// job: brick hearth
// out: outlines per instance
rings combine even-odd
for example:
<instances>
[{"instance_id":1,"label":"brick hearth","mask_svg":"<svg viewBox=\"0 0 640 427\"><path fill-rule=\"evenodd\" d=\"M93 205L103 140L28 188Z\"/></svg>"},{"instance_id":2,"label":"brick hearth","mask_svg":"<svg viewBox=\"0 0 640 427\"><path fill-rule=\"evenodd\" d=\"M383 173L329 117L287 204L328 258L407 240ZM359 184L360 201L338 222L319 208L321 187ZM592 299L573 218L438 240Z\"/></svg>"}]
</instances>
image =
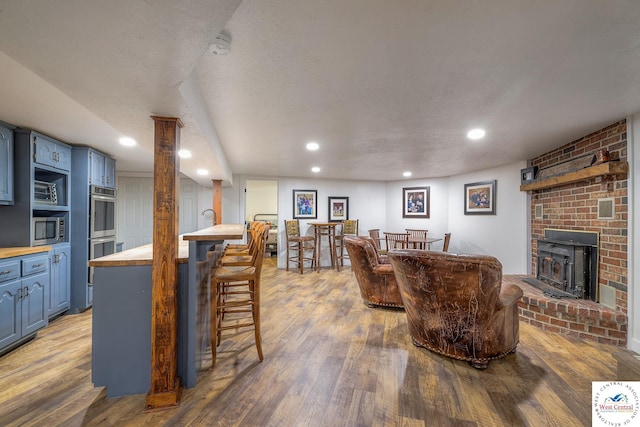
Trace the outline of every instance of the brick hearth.
<instances>
[{"instance_id":1,"label":"brick hearth","mask_svg":"<svg viewBox=\"0 0 640 427\"><path fill-rule=\"evenodd\" d=\"M525 295L519 303L520 320L542 329L560 334L597 342L622 347L626 346L627 332L627 315L621 312L617 312L593 301L574 299L558 299L545 296L541 290L523 281L531 276L515 275L503 275L503 285L514 284L520 287Z\"/></svg>"}]
</instances>

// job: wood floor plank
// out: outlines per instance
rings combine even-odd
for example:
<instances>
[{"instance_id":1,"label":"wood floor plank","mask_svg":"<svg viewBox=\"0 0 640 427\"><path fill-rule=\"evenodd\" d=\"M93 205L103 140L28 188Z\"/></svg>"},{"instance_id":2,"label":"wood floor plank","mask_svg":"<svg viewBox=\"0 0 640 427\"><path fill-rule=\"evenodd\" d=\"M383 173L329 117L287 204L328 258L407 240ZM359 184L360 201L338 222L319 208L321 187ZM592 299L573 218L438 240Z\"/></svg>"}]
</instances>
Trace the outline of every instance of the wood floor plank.
<instances>
[{"instance_id":1,"label":"wood floor plank","mask_svg":"<svg viewBox=\"0 0 640 427\"><path fill-rule=\"evenodd\" d=\"M615 347L565 337L521 323L520 343L516 353L492 362L486 370L476 370L466 362L449 359L412 345L403 311L368 307L362 302L353 272L348 267L339 272L328 268L301 274L276 269L275 258L265 261L261 287L261 302L264 362L258 361L252 332L224 331L215 369L210 369L211 355L206 356L195 388L184 390L180 407L156 412L144 413L145 394L106 399L106 389L91 385L91 311L61 317L39 332L37 338L0 358L0 426L141 426L355 426L437 426L555 425L560 426L587 425L591 423L591 381L615 380Z\"/></svg>"}]
</instances>

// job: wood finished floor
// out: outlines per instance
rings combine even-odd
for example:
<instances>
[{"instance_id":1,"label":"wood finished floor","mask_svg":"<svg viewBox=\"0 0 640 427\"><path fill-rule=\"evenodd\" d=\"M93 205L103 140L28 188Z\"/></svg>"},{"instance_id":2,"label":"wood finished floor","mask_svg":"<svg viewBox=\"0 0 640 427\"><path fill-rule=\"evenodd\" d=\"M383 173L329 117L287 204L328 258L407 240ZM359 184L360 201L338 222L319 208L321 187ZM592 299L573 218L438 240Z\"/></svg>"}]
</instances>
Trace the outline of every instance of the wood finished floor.
<instances>
[{"instance_id":1,"label":"wood finished floor","mask_svg":"<svg viewBox=\"0 0 640 427\"><path fill-rule=\"evenodd\" d=\"M591 425L591 382L615 380L614 347L581 341L542 331L521 322L520 343L517 353L491 363L486 371L476 370L467 363L446 358L413 346L407 332L405 314L401 311L368 308L361 301L353 273L348 268L338 272L329 269L301 274L276 269L271 261L263 268L262 305L264 362L259 364L251 332L238 334L228 331L224 334L215 369L201 371L196 388L184 390L180 407L144 414L145 394L107 399L105 388L94 388L91 382L91 311L58 319L39 333L36 339L0 358L0 426L70 426L93 425L116 426L502 426L574 426Z\"/></svg>"}]
</instances>

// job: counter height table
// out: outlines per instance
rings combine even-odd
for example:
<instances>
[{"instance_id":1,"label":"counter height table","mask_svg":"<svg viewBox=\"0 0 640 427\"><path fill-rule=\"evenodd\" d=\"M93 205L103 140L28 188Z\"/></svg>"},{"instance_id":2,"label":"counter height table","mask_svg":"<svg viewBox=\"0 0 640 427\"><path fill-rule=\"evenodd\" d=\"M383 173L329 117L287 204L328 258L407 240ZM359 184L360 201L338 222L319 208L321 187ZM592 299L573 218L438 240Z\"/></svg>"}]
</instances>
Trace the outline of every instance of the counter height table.
<instances>
[{"instance_id":1,"label":"counter height table","mask_svg":"<svg viewBox=\"0 0 640 427\"><path fill-rule=\"evenodd\" d=\"M342 223L340 222L311 222L308 224L314 227L316 244L316 269L318 273L320 271L321 257L321 238L327 235L330 254L331 264L332 268L334 267L339 271L340 267L337 261L337 257L335 243L335 228Z\"/></svg>"},{"instance_id":2,"label":"counter height table","mask_svg":"<svg viewBox=\"0 0 640 427\"><path fill-rule=\"evenodd\" d=\"M153 245L149 244L89 261L89 266L94 268L94 287L92 349L92 380L95 386L107 386L107 397L148 393L151 383L151 305ZM183 235L179 237L178 268L178 329L177 334L178 374L184 387L191 388L195 386L198 373L210 339L210 319L209 312L211 267L221 252L224 241L242 239L245 228L243 224L221 224Z\"/></svg>"}]
</instances>

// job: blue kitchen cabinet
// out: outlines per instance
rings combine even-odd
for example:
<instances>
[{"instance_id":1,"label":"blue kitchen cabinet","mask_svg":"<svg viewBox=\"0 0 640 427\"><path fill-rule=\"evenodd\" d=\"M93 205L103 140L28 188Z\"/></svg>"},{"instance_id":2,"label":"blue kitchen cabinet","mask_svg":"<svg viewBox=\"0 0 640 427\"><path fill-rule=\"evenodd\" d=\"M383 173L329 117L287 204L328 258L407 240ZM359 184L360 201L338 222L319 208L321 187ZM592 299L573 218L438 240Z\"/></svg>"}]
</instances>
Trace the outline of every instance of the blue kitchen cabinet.
<instances>
[{"instance_id":1,"label":"blue kitchen cabinet","mask_svg":"<svg viewBox=\"0 0 640 427\"><path fill-rule=\"evenodd\" d=\"M48 324L49 289L50 283L49 259L45 252L40 254L8 258L0 260L0 354L1 354L34 337L37 331Z\"/></svg>"},{"instance_id":2,"label":"blue kitchen cabinet","mask_svg":"<svg viewBox=\"0 0 640 427\"><path fill-rule=\"evenodd\" d=\"M109 188L115 188L115 171L116 163L115 159L94 150L88 148L87 152L89 157L89 184Z\"/></svg>"},{"instance_id":3,"label":"blue kitchen cabinet","mask_svg":"<svg viewBox=\"0 0 640 427\"><path fill-rule=\"evenodd\" d=\"M71 147L60 142L33 131L31 134L32 143L34 144L34 162L44 165L67 171L71 170Z\"/></svg>"},{"instance_id":4,"label":"blue kitchen cabinet","mask_svg":"<svg viewBox=\"0 0 640 427\"><path fill-rule=\"evenodd\" d=\"M64 312L70 308L70 286L71 264L71 244L62 244L54 245L50 253L51 265L51 277L50 296L48 308L48 315L50 319Z\"/></svg>"},{"instance_id":5,"label":"blue kitchen cabinet","mask_svg":"<svg viewBox=\"0 0 640 427\"><path fill-rule=\"evenodd\" d=\"M13 140L13 127L4 124L0 121L0 205L13 204L14 200L13 195Z\"/></svg>"}]
</instances>

